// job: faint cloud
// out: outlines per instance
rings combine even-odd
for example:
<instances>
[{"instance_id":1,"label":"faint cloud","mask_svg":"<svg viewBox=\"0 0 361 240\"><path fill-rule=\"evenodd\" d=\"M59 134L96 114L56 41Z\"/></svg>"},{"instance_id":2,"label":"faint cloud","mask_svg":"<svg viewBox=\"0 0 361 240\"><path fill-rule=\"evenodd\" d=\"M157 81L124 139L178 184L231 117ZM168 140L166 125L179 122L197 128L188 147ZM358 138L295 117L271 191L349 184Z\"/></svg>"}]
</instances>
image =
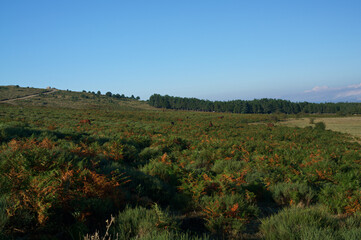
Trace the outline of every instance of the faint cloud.
<instances>
[{"instance_id":1,"label":"faint cloud","mask_svg":"<svg viewBox=\"0 0 361 240\"><path fill-rule=\"evenodd\" d=\"M346 88L361 88L361 82L360 84L350 85Z\"/></svg>"},{"instance_id":2,"label":"faint cloud","mask_svg":"<svg viewBox=\"0 0 361 240\"><path fill-rule=\"evenodd\" d=\"M315 86L314 88L310 90L306 90L305 93L316 92L325 91L331 89L327 86Z\"/></svg>"},{"instance_id":3,"label":"faint cloud","mask_svg":"<svg viewBox=\"0 0 361 240\"><path fill-rule=\"evenodd\" d=\"M361 98L361 84L357 84L355 85L351 85L347 86L339 91L336 95L335 97L336 99L343 98L348 98L353 97L355 99L360 100Z\"/></svg>"},{"instance_id":4,"label":"faint cloud","mask_svg":"<svg viewBox=\"0 0 361 240\"><path fill-rule=\"evenodd\" d=\"M355 90L342 92L336 95L336 98L345 97L356 96L361 97L361 89L359 90Z\"/></svg>"},{"instance_id":5,"label":"faint cloud","mask_svg":"<svg viewBox=\"0 0 361 240\"><path fill-rule=\"evenodd\" d=\"M316 89L319 91L317 92L322 91L327 94L326 96L328 101L359 101L361 98L361 83L357 84L345 86L337 88L330 88L325 86L323 87L316 87L312 89ZM316 92L318 91L313 91Z\"/></svg>"},{"instance_id":6,"label":"faint cloud","mask_svg":"<svg viewBox=\"0 0 361 240\"><path fill-rule=\"evenodd\" d=\"M285 97L294 101L299 101L322 102L361 102L361 83L358 84L356 84L338 87L319 86L315 86L313 89L307 90L302 93L291 96Z\"/></svg>"}]
</instances>

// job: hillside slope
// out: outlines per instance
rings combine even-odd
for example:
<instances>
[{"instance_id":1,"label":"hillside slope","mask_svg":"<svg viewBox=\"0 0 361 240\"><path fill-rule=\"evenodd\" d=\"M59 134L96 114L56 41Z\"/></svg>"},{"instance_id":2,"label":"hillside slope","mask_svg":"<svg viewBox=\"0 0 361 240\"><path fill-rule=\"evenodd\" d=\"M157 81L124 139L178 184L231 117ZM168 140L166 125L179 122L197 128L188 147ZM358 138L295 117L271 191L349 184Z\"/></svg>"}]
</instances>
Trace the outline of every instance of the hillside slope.
<instances>
[{"instance_id":1,"label":"hillside slope","mask_svg":"<svg viewBox=\"0 0 361 240\"><path fill-rule=\"evenodd\" d=\"M54 91L54 89L26 88L14 86L0 86L0 103L9 103L22 106L43 106L59 108L87 109L91 109L136 110L155 110L156 108L149 106L146 102L127 97L117 97L120 95L114 95L110 96L86 92L78 92L66 90L60 90Z\"/></svg>"},{"instance_id":2,"label":"hillside slope","mask_svg":"<svg viewBox=\"0 0 361 240\"><path fill-rule=\"evenodd\" d=\"M14 99L25 97L48 92L53 90L49 89L34 88L26 87L26 88L13 85L8 85L10 86L0 86L0 101L4 101Z\"/></svg>"}]
</instances>

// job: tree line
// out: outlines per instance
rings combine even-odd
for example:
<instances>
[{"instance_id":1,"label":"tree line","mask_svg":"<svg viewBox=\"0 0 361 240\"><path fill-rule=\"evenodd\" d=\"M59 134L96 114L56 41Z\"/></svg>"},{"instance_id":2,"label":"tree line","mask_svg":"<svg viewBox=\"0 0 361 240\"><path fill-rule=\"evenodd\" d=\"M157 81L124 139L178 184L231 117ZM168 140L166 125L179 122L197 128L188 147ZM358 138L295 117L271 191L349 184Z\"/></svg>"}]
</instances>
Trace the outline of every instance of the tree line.
<instances>
[{"instance_id":1,"label":"tree line","mask_svg":"<svg viewBox=\"0 0 361 240\"><path fill-rule=\"evenodd\" d=\"M197 111L218 112L243 113L256 113L260 114L279 113L291 114L304 113L328 113L351 114L357 114L361 113L361 103L350 103L346 102L334 103L320 103L298 102L292 102L287 100L266 98L251 100L214 101L197 99L198 98L186 98L170 96L167 95L163 96L159 94L153 94L148 101L150 105L159 108L183 110L193 110Z\"/></svg>"},{"instance_id":2,"label":"tree line","mask_svg":"<svg viewBox=\"0 0 361 240\"><path fill-rule=\"evenodd\" d=\"M120 95L119 93L115 94L113 94L113 93L109 91L105 93L105 96L110 97L111 97L119 99L129 99L140 100L140 97L139 96L135 97L134 95L129 96L131 97L126 96L123 94ZM102 95L101 91L97 91L97 93L96 93L93 91L88 91L88 93L98 96L101 96ZM81 91L84 93L86 93L86 90Z\"/></svg>"}]
</instances>

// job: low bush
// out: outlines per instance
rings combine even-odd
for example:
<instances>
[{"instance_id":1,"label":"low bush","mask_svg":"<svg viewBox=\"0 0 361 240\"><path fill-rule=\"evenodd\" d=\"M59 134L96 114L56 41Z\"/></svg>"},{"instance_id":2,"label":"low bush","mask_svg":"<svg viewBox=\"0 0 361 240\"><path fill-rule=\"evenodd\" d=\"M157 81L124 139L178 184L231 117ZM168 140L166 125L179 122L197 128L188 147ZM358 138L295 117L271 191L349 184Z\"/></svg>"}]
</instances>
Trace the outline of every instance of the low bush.
<instances>
[{"instance_id":1,"label":"low bush","mask_svg":"<svg viewBox=\"0 0 361 240\"><path fill-rule=\"evenodd\" d=\"M218 235L222 236L234 237L239 236L245 229L245 225L252 217L256 216L258 211L256 207L247 200L247 197L239 194L232 195L228 195L213 197L209 197L207 196L202 198L203 206L203 211L205 215L206 227L212 232Z\"/></svg>"},{"instance_id":2,"label":"low bush","mask_svg":"<svg viewBox=\"0 0 361 240\"><path fill-rule=\"evenodd\" d=\"M319 122L315 123L315 129L320 130L325 130L326 128L326 124L325 123L321 121L322 122Z\"/></svg>"},{"instance_id":3,"label":"low bush","mask_svg":"<svg viewBox=\"0 0 361 240\"><path fill-rule=\"evenodd\" d=\"M115 220L114 226L112 227L111 232L113 236L117 236L121 239L141 239L149 235L157 235L162 232L171 230L176 231L178 227L175 220L165 211L161 210L159 206L155 204L151 209L147 209L142 207L137 207L133 208L127 207L124 211L119 213Z\"/></svg>"},{"instance_id":4,"label":"low bush","mask_svg":"<svg viewBox=\"0 0 361 240\"><path fill-rule=\"evenodd\" d=\"M6 213L7 206L7 202L5 197L7 196L3 195L1 196L0 197L0 232L2 232L8 220L8 217ZM1 240L1 236L0 234L0 238Z\"/></svg>"},{"instance_id":5,"label":"low bush","mask_svg":"<svg viewBox=\"0 0 361 240\"><path fill-rule=\"evenodd\" d=\"M269 240L274 240L303 239L301 240L324 239L334 240L343 239L361 239L361 219L360 215L355 215L345 219L331 215L325 208L318 207L306 208L308 209L292 207L282 210L281 212L263 220L260 229L263 234L264 239Z\"/></svg>"},{"instance_id":6,"label":"low bush","mask_svg":"<svg viewBox=\"0 0 361 240\"><path fill-rule=\"evenodd\" d=\"M272 192L273 198L275 202L281 205L290 205L309 206L315 197L316 196L316 192L310 187L307 184L303 183L286 183L282 182L274 185L270 187L270 191Z\"/></svg>"}]
</instances>

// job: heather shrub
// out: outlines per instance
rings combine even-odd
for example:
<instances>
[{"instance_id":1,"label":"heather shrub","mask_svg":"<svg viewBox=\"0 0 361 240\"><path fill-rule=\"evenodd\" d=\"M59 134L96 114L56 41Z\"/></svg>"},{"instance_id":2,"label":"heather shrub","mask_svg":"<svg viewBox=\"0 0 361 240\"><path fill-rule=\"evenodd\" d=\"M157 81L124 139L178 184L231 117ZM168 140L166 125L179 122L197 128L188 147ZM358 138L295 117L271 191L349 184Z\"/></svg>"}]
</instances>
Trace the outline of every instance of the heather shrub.
<instances>
[{"instance_id":1,"label":"heather shrub","mask_svg":"<svg viewBox=\"0 0 361 240\"><path fill-rule=\"evenodd\" d=\"M318 195L319 203L321 203L325 205L331 212L336 213L340 213L340 214L345 212L345 209L348 204L348 199L346 193L346 189L342 186L329 183L325 184L324 184Z\"/></svg>"},{"instance_id":2,"label":"heather shrub","mask_svg":"<svg viewBox=\"0 0 361 240\"><path fill-rule=\"evenodd\" d=\"M29 126L27 124L23 123L18 123L14 122L12 123L0 123L0 143L4 141L9 141L12 139L17 138L17 139L25 137L29 137L33 134L35 133L39 133L40 132L29 128Z\"/></svg>"},{"instance_id":3,"label":"heather shrub","mask_svg":"<svg viewBox=\"0 0 361 240\"><path fill-rule=\"evenodd\" d=\"M137 207L133 208L127 207L115 217L115 222L111 230L113 236L117 235L121 239L142 239L148 235L157 235L164 231L177 230L178 228L175 220L166 212L162 210L159 206L155 204L151 209L147 209L142 207Z\"/></svg>"},{"instance_id":4,"label":"heather shrub","mask_svg":"<svg viewBox=\"0 0 361 240\"><path fill-rule=\"evenodd\" d=\"M305 183L288 183L280 182L270 187L270 191L272 192L273 198L275 202L281 205L294 205L309 206L315 197L316 196L316 192L310 187Z\"/></svg>"},{"instance_id":5,"label":"heather shrub","mask_svg":"<svg viewBox=\"0 0 361 240\"><path fill-rule=\"evenodd\" d=\"M190 158L192 160L190 164L186 166L186 169L189 170L197 169L208 170L206 171L210 170L213 165L213 164L218 158L218 154L214 149L210 148L206 149L204 149L192 151Z\"/></svg>"},{"instance_id":6,"label":"heather shrub","mask_svg":"<svg viewBox=\"0 0 361 240\"><path fill-rule=\"evenodd\" d=\"M272 115L219 114L199 112L145 110L116 106L118 100L113 97L114 103L110 108L87 104L87 109L51 108L51 100L47 101L49 107L20 107L3 104L0 109L0 231L6 238L48 238L77 239L82 235L100 230L98 237L104 236L104 222L111 214L123 220L118 226L126 237L148 239L201 239L204 232L204 238L225 239L239 239L259 230L257 218L263 218L268 239L284 238L309 239L325 238L336 239L357 239L359 235L361 204L360 180L361 162L360 144L346 135L330 131L318 130L314 127L296 128L263 124L271 121ZM296 210L286 209L270 218L265 217L289 206L301 208ZM106 103L105 96L99 96L97 104ZM79 124L82 119L90 119L92 124ZM70 93L65 93L64 101L70 99ZM86 101L83 97L71 106ZM315 203L325 208L314 208ZM159 204L158 210L151 206ZM39 101L40 106L44 99Z\"/></svg>"},{"instance_id":7,"label":"heather shrub","mask_svg":"<svg viewBox=\"0 0 361 240\"><path fill-rule=\"evenodd\" d=\"M162 155L163 153L161 152L159 147L146 147L139 153L139 157L144 161L149 161L150 159L158 157Z\"/></svg>"},{"instance_id":8,"label":"heather shrub","mask_svg":"<svg viewBox=\"0 0 361 240\"><path fill-rule=\"evenodd\" d=\"M167 160L167 156L165 155L164 154L162 158L161 156L159 161L159 159L154 159L152 160L147 164L141 168L141 171L149 175L158 177L158 178L167 183L171 185L175 186L179 184L179 179L178 181L179 176L181 173L181 171L177 165L173 164L172 164L170 160Z\"/></svg>"},{"instance_id":9,"label":"heather shrub","mask_svg":"<svg viewBox=\"0 0 361 240\"><path fill-rule=\"evenodd\" d=\"M258 209L253 205L251 200L247 199L247 195L235 194L230 195L226 195L210 197L211 196L206 196L202 198L202 206L205 217L206 223L206 227L212 232L219 235L225 235L230 237L234 237L240 234L245 228L245 224L248 220L257 215Z\"/></svg>"},{"instance_id":10,"label":"heather shrub","mask_svg":"<svg viewBox=\"0 0 361 240\"><path fill-rule=\"evenodd\" d=\"M171 240L175 239L180 240L203 240L214 239L205 234L204 234L201 236L193 235L189 233L178 232L172 231L165 231L161 232L153 232L141 238L141 240Z\"/></svg>"},{"instance_id":11,"label":"heather shrub","mask_svg":"<svg viewBox=\"0 0 361 240\"><path fill-rule=\"evenodd\" d=\"M175 239L184 240L206 240L211 239L205 234L200 236L187 232L181 232L176 228L171 229L165 228L164 230L157 228L157 223L153 224L148 221L159 219L159 217L152 219L151 215L147 210L138 208L131 210L127 207L124 212L120 213L117 218L118 222L115 223L116 219L112 215L110 220L106 220L106 225L104 234L97 230L94 234L88 234L84 236L83 240L113 240L130 239L153 240L171 240ZM138 220L133 220L132 216L128 216L129 213L136 214L136 219ZM165 215L159 212L161 210L157 210L159 215ZM146 217L139 220L139 216ZM118 230L121 225L122 229ZM133 225L137 223L137 226ZM156 228L153 228L155 224Z\"/></svg>"},{"instance_id":12,"label":"heather shrub","mask_svg":"<svg viewBox=\"0 0 361 240\"><path fill-rule=\"evenodd\" d=\"M217 159L211 169L211 170L218 174L224 173L225 172L229 172L227 173L242 171L243 167L244 169L245 163L243 162L238 160L228 159L230 160L219 159L218 161Z\"/></svg>"},{"instance_id":13,"label":"heather shrub","mask_svg":"<svg viewBox=\"0 0 361 240\"><path fill-rule=\"evenodd\" d=\"M322 122L319 122L315 123L315 129L320 130L325 130L326 128L326 124L325 123L321 121Z\"/></svg>"},{"instance_id":14,"label":"heather shrub","mask_svg":"<svg viewBox=\"0 0 361 240\"><path fill-rule=\"evenodd\" d=\"M339 237L337 233L336 234L332 228L323 228L312 226L308 226L301 229L298 238L304 240L312 240L327 239L334 240L339 239Z\"/></svg>"},{"instance_id":15,"label":"heather shrub","mask_svg":"<svg viewBox=\"0 0 361 240\"><path fill-rule=\"evenodd\" d=\"M325 211L317 209L290 208L287 208L276 214L266 219L262 220L262 224L260 228L264 235L265 239L302 239L303 229L308 228L308 229L313 228L320 229L336 227L336 220L332 218Z\"/></svg>"},{"instance_id":16,"label":"heather shrub","mask_svg":"<svg viewBox=\"0 0 361 240\"><path fill-rule=\"evenodd\" d=\"M2 195L1 197L0 195L0 232L2 232L8 220L8 217L6 213L7 206L6 195ZM1 233L0 236L1 238Z\"/></svg>"},{"instance_id":17,"label":"heather shrub","mask_svg":"<svg viewBox=\"0 0 361 240\"><path fill-rule=\"evenodd\" d=\"M361 223L360 215L354 215L347 218L343 218L332 216L324 207L300 208L296 208L287 208L276 214L268 218L261 220L262 222L260 229L265 239L275 240L278 239L302 239L306 240L311 239L329 239L333 240L344 239L359 239L360 235Z\"/></svg>"},{"instance_id":18,"label":"heather shrub","mask_svg":"<svg viewBox=\"0 0 361 240\"><path fill-rule=\"evenodd\" d=\"M358 228L348 229L340 231L339 235L340 237L340 239L349 240L357 240L361 239L361 227Z\"/></svg>"},{"instance_id":19,"label":"heather shrub","mask_svg":"<svg viewBox=\"0 0 361 240\"><path fill-rule=\"evenodd\" d=\"M147 202L156 202L160 204L182 209L185 205L183 197L176 191L176 187L169 184L160 179L159 177L150 175L134 169L126 168L124 171L126 176L128 176L131 181L127 184L127 188L132 194L136 196L136 199L147 199Z\"/></svg>"}]
</instances>

